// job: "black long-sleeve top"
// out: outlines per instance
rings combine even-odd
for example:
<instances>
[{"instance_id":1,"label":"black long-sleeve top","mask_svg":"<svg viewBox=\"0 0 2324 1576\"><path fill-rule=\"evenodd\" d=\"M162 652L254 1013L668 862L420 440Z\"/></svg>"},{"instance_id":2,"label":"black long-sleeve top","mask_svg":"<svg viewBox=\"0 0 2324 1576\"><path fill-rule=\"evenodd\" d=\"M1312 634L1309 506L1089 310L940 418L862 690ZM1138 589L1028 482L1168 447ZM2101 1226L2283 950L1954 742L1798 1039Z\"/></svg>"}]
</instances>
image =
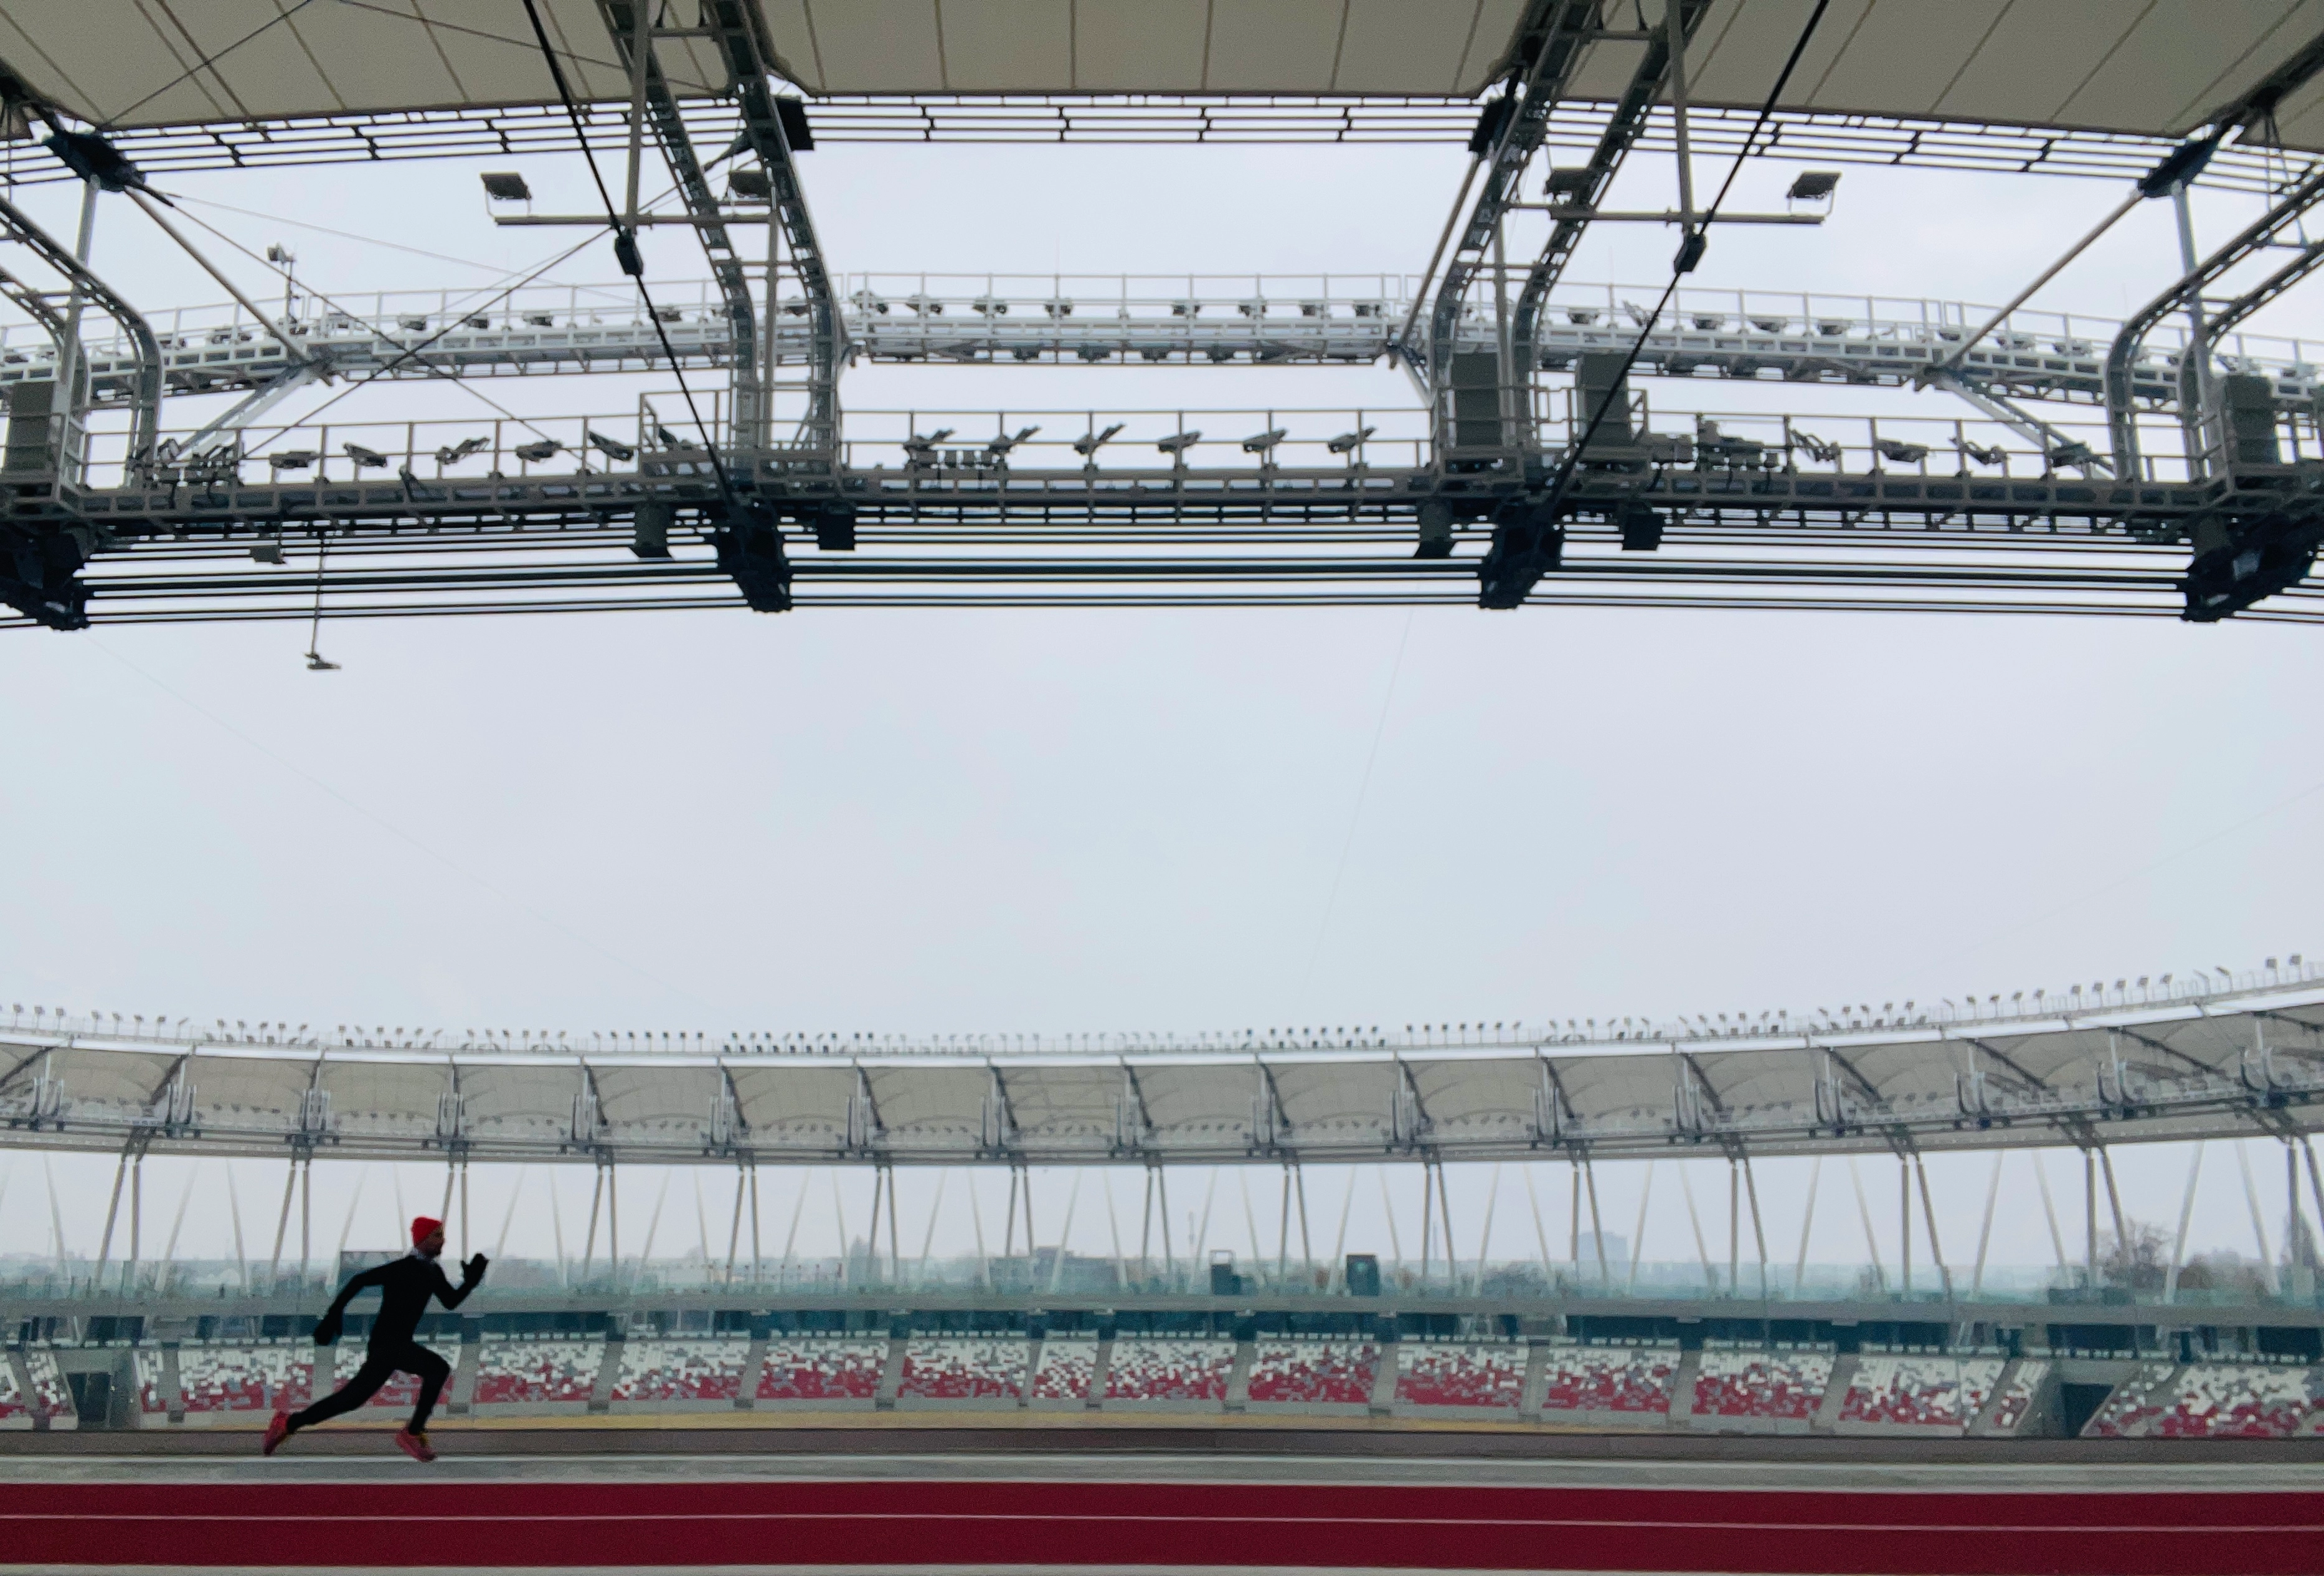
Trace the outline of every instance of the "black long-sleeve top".
<instances>
[{"instance_id":1,"label":"black long-sleeve top","mask_svg":"<svg viewBox=\"0 0 2324 1576\"><path fill-rule=\"evenodd\" d=\"M353 1296L374 1286L382 1291L382 1304L370 1332L369 1345L374 1348L398 1348L410 1342L432 1296L448 1310L456 1308L481 1280L481 1274L466 1274L458 1287L453 1286L437 1260L411 1254L355 1275L339 1292L324 1320L335 1331Z\"/></svg>"}]
</instances>

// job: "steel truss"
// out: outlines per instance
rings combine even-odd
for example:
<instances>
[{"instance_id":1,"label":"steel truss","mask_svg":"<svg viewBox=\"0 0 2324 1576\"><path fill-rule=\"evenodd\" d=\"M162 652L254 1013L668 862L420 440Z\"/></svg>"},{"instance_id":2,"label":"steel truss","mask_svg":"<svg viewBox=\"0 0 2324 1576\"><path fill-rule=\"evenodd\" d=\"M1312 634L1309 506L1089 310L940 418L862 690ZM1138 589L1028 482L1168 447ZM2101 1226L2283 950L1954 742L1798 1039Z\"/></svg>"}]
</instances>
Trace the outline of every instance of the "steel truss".
<instances>
[{"instance_id":1,"label":"steel truss","mask_svg":"<svg viewBox=\"0 0 2324 1576\"><path fill-rule=\"evenodd\" d=\"M794 546L827 545L823 524L835 505L853 515L861 550L793 559L800 603L860 605L1462 602L1476 597L1477 558L1510 484L1433 472L1307 468L1042 471L995 465L908 472L804 466L790 451L731 456L731 475L784 520ZM1571 556L1541 583L1538 600L1575 604L2170 613L2185 606L2183 539L2198 521L2224 514L2305 530L2324 515L2324 465L2308 461L2163 486L2055 475L2021 478L1660 465L1581 472L1569 493ZM734 590L712 553L724 506L698 449L643 454L635 468L538 477L226 484L95 490L15 482L17 518L42 512L53 530L87 531L98 550L77 586L88 618L168 622L403 613L731 605ZM1413 557L1425 510L1455 521L1450 557ZM2301 590L2266 604L2261 616L2304 622L2324 618L2324 598ZM1657 551L1625 551L1639 509L1664 521ZM659 512L668 561L638 558L641 516Z\"/></svg>"},{"instance_id":2,"label":"steel truss","mask_svg":"<svg viewBox=\"0 0 2324 1576\"><path fill-rule=\"evenodd\" d=\"M1479 102L1463 98L1172 95L1080 96L836 95L814 100L808 115L817 143L835 144L1458 145L1476 125ZM419 110L287 118L261 124L138 128L114 133L113 140L150 174L577 152L579 144L561 109L549 106L484 110ZM1756 147L1760 157L1824 163L2135 180L2172 148L2170 140L2126 134L2028 128L1900 116L1777 111ZM2283 153L2255 142L2222 149L2204 175L2202 186L2256 194L2280 189L2288 162L2296 177L2314 158L2307 152ZM1690 143L1704 157L1732 157L1757 115L1750 109L1694 106L1688 110ZM1579 151L1595 145L1611 105L1575 98L1554 107L1546 145ZM0 143L0 185L39 184L72 178L27 143ZM683 106L699 143L716 146L741 133L733 105L688 99ZM593 145L609 145L625 133L622 106L582 106ZM1667 107L1649 112L1637 147L1665 153L1676 146Z\"/></svg>"}]
</instances>

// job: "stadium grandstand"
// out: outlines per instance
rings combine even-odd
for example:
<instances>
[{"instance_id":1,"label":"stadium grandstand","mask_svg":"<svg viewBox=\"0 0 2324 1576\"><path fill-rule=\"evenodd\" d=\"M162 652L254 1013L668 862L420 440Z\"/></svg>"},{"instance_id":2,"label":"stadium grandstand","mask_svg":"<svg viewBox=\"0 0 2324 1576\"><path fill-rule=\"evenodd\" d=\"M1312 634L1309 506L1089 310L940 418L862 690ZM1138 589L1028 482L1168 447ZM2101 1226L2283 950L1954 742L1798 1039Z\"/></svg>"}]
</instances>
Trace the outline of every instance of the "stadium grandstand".
<instances>
[{"instance_id":1,"label":"stadium grandstand","mask_svg":"<svg viewBox=\"0 0 2324 1576\"><path fill-rule=\"evenodd\" d=\"M318 671L327 621L532 613L1432 605L1832 610L2313 622L2324 617L2324 370L2283 305L2324 257L2324 7L2307 0L215 0L117 8L26 0L0 10L0 625L303 622ZM2323 976L2296 954L2259 967L2082 982L2063 991L1747 1013L935 1038L757 1027L491 1031L93 1013L9 1003L1 1031L0 1426L0 1568L1516 1569L1765 1571L2310 1571L2324 1516ZM814 223L818 146L911 164L944 144L1169 148L1186 168L1270 147L1446 150L1442 218L1326 275L997 274L933 226L919 257L839 257ZM1805 241L1858 189L1907 169L2111 201L2009 300L1716 285L1697 272L1744 225ZM462 198L558 250L486 287L329 293L186 182L366 181L424 160L463 161ZM315 1340L332 1291L387 1258L354 1224L370 1167L491 1276L418 1333L449 1362L429 1498L381 1442L419 1400L412 1373L265 1459L260 1431L350 1379L376 1315L357 1301L337 1345ZM1396 407L977 402L881 410L842 397L858 367L1068 376L1401 377ZM2074 260L2120 246L2149 203L2180 241L2152 300L2029 305ZM1673 245L1667 273L1615 282L1571 272L1584 236L1641 225ZM165 251L226 300L134 300L97 238ZM2117 1172L2163 1147L2190 1157L2176 1215L2144 1225ZM56 1166L107 1168L101 1231L69 1240ZM2248 1251L2196 1251L2199 1197L2249 1223ZM504 1248L528 1185L549 1203L551 1246ZM1820 1205L1866 1241L1862 1258L1811 1260ZM2030 1267L1990 1251L2014 1218L2052 1246ZM233 1254L176 1252L192 1203ZM1692 1229L1648 1242L1656 1175ZM1348 1223L1377 1182L1380 1241Z\"/></svg>"}]
</instances>

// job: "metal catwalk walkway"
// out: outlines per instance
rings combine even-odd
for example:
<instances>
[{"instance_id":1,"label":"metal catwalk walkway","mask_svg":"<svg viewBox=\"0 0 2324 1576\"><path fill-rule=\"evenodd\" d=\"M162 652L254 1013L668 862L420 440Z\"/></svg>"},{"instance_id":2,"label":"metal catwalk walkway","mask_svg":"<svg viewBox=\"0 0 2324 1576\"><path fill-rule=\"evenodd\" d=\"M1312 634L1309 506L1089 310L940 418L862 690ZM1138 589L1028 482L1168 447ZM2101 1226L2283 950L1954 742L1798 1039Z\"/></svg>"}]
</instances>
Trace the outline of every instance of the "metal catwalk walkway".
<instances>
[{"instance_id":1,"label":"metal catwalk walkway","mask_svg":"<svg viewBox=\"0 0 2324 1576\"><path fill-rule=\"evenodd\" d=\"M854 355L878 364L1357 364L1383 358L1412 310L1411 281L1400 276L1057 276L863 273L844 280L843 320ZM304 358L344 375L398 378L634 372L669 364L632 285L530 285L512 292L439 290L337 295L301 302L292 332ZM1959 301L1802 291L1683 290L1640 352L1640 373L1902 387L1951 354L1993 309ZM2104 315L2021 309L1963 357L1960 372L1975 385L2015 398L2104 403L2104 357L2121 324ZM243 309L223 304L150 312L171 395L254 390L301 363ZM1541 368L1564 369L1582 353L1628 350L1660 285L1572 283L1555 290L1536 336ZM2238 332L2213 348L2230 370L2270 378L2281 409L2305 412L2324 385L2324 345ZM732 355L731 326L708 281L654 287L670 346L684 367L724 366ZM2176 410L2183 328L2157 326L2133 369L2133 393L2143 408ZM0 385L51 381L55 354L33 324L0 327ZM135 364L128 344L91 344L92 387L100 400L124 398ZM802 363L810 343L803 301L788 300L773 344L781 362ZM1489 306L1469 303L1457 332L1461 350L1489 349L1497 329Z\"/></svg>"}]
</instances>

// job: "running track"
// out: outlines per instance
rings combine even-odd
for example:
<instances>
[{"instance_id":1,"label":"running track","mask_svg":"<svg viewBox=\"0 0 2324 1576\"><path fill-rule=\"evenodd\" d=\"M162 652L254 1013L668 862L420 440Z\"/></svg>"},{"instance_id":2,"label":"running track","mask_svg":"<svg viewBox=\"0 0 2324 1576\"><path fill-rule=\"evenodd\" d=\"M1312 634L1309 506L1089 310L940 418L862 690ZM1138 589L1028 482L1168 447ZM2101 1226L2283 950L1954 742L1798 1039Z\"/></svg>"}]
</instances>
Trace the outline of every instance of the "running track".
<instances>
[{"instance_id":1,"label":"running track","mask_svg":"<svg viewBox=\"0 0 2324 1576\"><path fill-rule=\"evenodd\" d=\"M2324 1572L2324 1468L1978 1468L1762 1470L1660 1463L1304 1461L1259 1458L896 1458L759 1462L650 1456L447 1460L426 1470L401 1461L290 1460L272 1461L0 1461L0 1570L66 1567L536 1569L1143 1567L1685 1572L1926 1573L1930 1576L2167 1571L2187 1576Z\"/></svg>"}]
</instances>

